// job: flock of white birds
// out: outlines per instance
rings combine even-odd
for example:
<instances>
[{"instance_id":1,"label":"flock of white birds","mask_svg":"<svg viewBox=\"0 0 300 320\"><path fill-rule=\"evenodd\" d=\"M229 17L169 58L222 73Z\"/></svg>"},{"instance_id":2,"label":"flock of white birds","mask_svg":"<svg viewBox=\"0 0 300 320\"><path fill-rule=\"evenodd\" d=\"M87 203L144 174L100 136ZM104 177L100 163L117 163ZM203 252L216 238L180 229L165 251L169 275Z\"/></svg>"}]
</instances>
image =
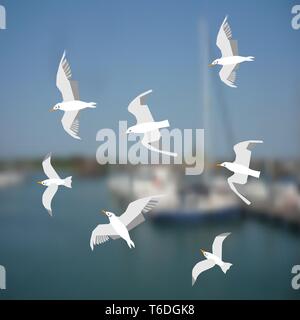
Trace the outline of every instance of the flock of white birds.
<instances>
[{"instance_id":1,"label":"flock of white birds","mask_svg":"<svg viewBox=\"0 0 300 320\"><path fill-rule=\"evenodd\" d=\"M129 247L134 249L135 245L128 232L145 221L145 214L149 212L157 205L159 200L164 195L158 195L140 199L130 203L126 211L120 217L109 211L102 210L103 214L109 219L109 224L99 224L92 232L90 240L90 246L93 251L95 245L99 245L111 239L123 238ZM85 109L96 108L96 103L81 101L79 97L78 83L72 79L71 69L64 52L58 68L56 84L62 95L63 101L54 106L51 111L62 110L64 114L61 121L64 129L69 135L76 139L80 139L79 134L79 112ZM169 127L169 120L155 121L145 101L146 96L153 91L149 90L136 97L128 106L128 111L134 115L137 123L127 130L127 134L143 134L141 141L142 145L152 151L175 157L178 154L158 149L155 145L161 138L160 129ZM226 17L221 26L218 34L216 43L222 53L222 57L213 61L210 66L222 65L219 77L225 84L235 88L236 70L240 63L247 61L253 61L254 57L238 56L237 41L232 39L232 33ZM219 165L233 172L232 176L228 180L229 186L248 206L251 202L237 191L235 184L246 184L249 175L258 179L261 172L250 169L251 152L248 148L250 144L263 143L259 140L251 140L238 143L234 147L236 158L234 162L225 162ZM52 216L51 202L59 186L72 187L72 177L61 179L54 169L51 164L51 153L44 158L42 165L48 179L37 182L47 187L42 198L42 202L48 213ZM225 233L216 237L213 244L212 253L202 251L206 259L196 264L192 272L192 284L194 284L199 274L204 271L218 264L225 274L232 264L222 262L222 242L230 233Z\"/></svg>"}]
</instances>

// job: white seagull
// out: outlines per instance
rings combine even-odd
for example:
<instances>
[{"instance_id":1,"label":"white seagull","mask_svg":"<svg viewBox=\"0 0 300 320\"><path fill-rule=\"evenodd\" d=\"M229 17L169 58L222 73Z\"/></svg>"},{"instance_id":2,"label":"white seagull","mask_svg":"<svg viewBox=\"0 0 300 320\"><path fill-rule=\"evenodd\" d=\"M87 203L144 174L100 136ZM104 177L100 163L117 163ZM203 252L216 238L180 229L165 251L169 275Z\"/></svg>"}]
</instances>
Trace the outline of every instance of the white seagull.
<instances>
[{"instance_id":1,"label":"white seagull","mask_svg":"<svg viewBox=\"0 0 300 320\"><path fill-rule=\"evenodd\" d=\"M1 265L0 266L0 288L1 290L5 290L6 288L6 272L5 268Z\"/></svg>"},{"instance_id":2,"label":"white seagull","mask_svg":"<svg viewBox=\"0 0 300 320\"><path fill-rule=\"evenodd\" d=\"M257 140L251 140L247 141L241 142L234 146L234 150L236 157L234 162L224 162L218 165L226 168L235 173L227 179L228 183L233 192L235 192L248 206L252 203L238 192L235 187L234 183L243 185L247 183L248 175L256 178L260 178L260 171L256 171L249 168L251 159L251 152L248 148L249 144L263 143L263 141Z\"/></svg>"},{"instance_id":3,"label":"white seagull","mask_svg":"<svg viewBox=\"0 0 300 320\"><path fill-rule=\"evenodd\" d=\"M78 136L79 128L79 111L88 108L96 108L96 103L92 102L86 102L80 101L78 87L78 82L71 79L72 75L70 66L65 56L65 52L64 52L61 60L59 66L56 79L56 84L62 95L63 101L55 105L50 111L54 111L61 110L65 112L61 121L64 129L64 130L75 139L82 139Z\"/></svg>"},{"instance_id":4,"label":"white seagull","mask_svg":"<svg viewBox=\"0 0 300 320\"><path fill-rule=\"evenodd\" d=\"M203 250L201 250L206 259L197 263L194 267L192 271L192 287L200 274L205 271L217 265L220 267L225 274L232 265L231 263L227 263L223 261L222 260L222 246L224 239L231 233L225 233L218 235L215 239L212 248L212 253L207 252Z\"/></svg>"},{"instance_id":5,"label":"white seagull","mask_svg":"<svg viewBox=\"0 0 300 320\"><path fill-rule=\"evenodd\" d=\"M72 188L71 183L72 185L72 176L70 176L64 179L61 179L54 169L51 164L51 153L49 153L45 158L42 163L43 168L45 175L49 178L47 179L42 181L36 182L44 186L47 186L47 188L44 192L42 198L42 202L44 206L50 215L51 217L52 215L51 203L54 196L58 189L58 186L62 185L68 188Z\"/></svg>"},{"instance_id":6,"label":"white seagull","mask_svg":"<svg viewBox=\"0 0 300 320\"><path fill-rule=\"evenodd\" d=\"M96 227L93 231L90 240L90 246L93 251L95 245L101 244L111 239L115 240L121 238L125 240L130 248L135 247L134 242L133 243L128 232L146 220L143 214L144 214L152 210L158 203L159 199L163 195L158 195L139 199L130 203L127 208L125 212L119 217L114 214L114 213L102 210L102 213L106 215L109 219L110 223L108 224L101 224Z\"/></svg>"},{"instance_id":7,"label":"white seagull","mask_svg":"<svg viewBox=\"0 0 300 320\"><path fill-rule=\"evenodd\" d=\"M148 106L144 101L145 97L153 91L150 90L143 93L138 96L130 103L128 107L128 111L134 115L138 123L135 126L129 127L126 133L143 133L144 135L141 142L145 147L152 151L175 157L177 156L177 153L170 152L161 150L154 147L151 143L156 142L160 140L161 136L159 129L169 127L169 121L167 120L156 122L153 118Z\"/></svg>"},{"instance_id":8,"label":"white seagull","mask_svg":"<svg viewBox=\"0 0 300 320\"><path fill-rule=\"evenodd\" d=\"M240 63L247 61L253 61L255 57L251 56L245 57L238 55L238 49L237 40L232 40L232 34L231 29L227 21L227 16L226 16L220 28L217 38L217 45L221 51L222 57L213 61L209 66L222 65L222 69L220 70L219 75L222 81L228 86L236 88L235 82L236 78L236 70Z\"/></svg>"}]
</instances>

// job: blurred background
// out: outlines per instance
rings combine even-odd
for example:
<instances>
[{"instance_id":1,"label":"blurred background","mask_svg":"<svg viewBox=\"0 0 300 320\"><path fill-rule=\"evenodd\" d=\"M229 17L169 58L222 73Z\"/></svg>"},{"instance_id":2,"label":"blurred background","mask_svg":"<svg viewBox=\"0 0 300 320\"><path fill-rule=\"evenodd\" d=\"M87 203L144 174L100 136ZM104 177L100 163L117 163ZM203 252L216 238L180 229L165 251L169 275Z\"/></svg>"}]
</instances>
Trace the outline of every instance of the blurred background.
<instances>
[{"instance_id":1,"label":"blurred background","mask_svg":"<svg viewBox=\"0 0 300 320\"><path fill-rule=\"evenodd\" d=\"M292 267L300 262L300 209L299 78L300 32L291 27L293 1L211 1L166 1L34 0L1 0L7 11L7 30L0 30L0 113L0 263L7 269L7 290L0 291L0 299L300 299L300 291L291 289ZM136 95L153 88L148 104L156 119L169 119L172 128L205 128L205 165L203 175L185 176L185 165L99 165L96 160L96 151L100 144L96 139L96 133L103 128L118 129L118 121L127 119L129 126L136 121L127 110L128 104ZM124 241L110 241L90 251L89 242L91 232L98 223L107 223L106 218L98 213L103 208L121 215L130 202L141 197L162 193L168 194L145 223L130 233L137 247L130 251ZM82 141L75 140L65 133L60 123L61 113L48 113L49 108L62 100L55 81L58 64L65 48L73 73L73 78L79 81L81 100L97 102L97 109L82 112L80 134ZM256 56L255 63L244 63L238 71L238 89L227 88L218 77L219 67L211 70L206 66L221 55L215 44L219 27L227 14L234 38L239 40L239 54ZM228 171L214 168L217 162L234 160L233 144L250 139L264 140L264 144L255 146L250 168L261 171L261 179L249 179L249 184L238 188L253 204L246 208L227 185ZM210 251L215 236L224 232L233 232L224 243L223 258L234 265L225 276L219 268L212 269L199 277L195 285L191 287L191 270L196 263L203 259L199 249ZM42 205L41 199L44 189L35 182L45 179L41 164L44 156L52 151L52 164L62 178L73 174L72 190L60 188L52 203L54 217L50 217Z\"/></svg>"}]
</instances>

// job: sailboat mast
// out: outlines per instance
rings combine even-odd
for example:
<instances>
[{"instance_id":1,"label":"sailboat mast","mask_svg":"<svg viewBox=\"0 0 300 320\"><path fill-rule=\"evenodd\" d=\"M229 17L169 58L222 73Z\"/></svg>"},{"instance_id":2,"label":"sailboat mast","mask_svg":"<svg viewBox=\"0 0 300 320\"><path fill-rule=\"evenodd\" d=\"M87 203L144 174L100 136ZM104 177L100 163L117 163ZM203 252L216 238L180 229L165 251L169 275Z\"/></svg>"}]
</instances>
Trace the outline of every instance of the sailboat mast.
<instances>
[{"instance_id":1,"label":"sailboat mast","mask_svg":"<svg viewBox=\"0 0 300 320\"><path fill-rule=\"evenodd\" d=\"M205 136L205 168L203 176L205 184L209 179L210 174L211 160L211 142L212 140L210 126L210 114L211 110L210 88L209 74L208 65L210 57L209 43L209 39L208 34L207 25L203 19L201 19L200 24L200 44L202 60L201 63L202 79L203 115L203 121Z\"/></svg>"}]
</instances>

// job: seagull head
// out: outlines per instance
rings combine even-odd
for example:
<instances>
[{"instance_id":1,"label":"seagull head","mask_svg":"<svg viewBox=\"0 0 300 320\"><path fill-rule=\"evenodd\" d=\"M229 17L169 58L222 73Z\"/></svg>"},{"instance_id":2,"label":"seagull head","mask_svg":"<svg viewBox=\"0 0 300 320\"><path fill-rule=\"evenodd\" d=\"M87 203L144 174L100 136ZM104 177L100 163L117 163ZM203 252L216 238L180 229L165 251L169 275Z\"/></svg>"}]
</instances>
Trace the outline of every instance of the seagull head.
<instances>
[{"instance_id":1,"label":"seagull head","mask_svg":"<svg viewBox=\"0 0 300 320\"><path fill-rule=\"evenodd\" d=\"M215 60L210 64L207 66L211 67L215 66L219 64L219 60L217 59Z\"/></svg>"},{"instance_id":2,"label":"seagull head","mask_svg":"<svg viewBox=\"0 0 300 320\"><path fill-rule=\"evenodd\" d=\"M127 134L132 133L134 133L135 132L134 127L129 127L126 132Z\"/></svg>"},{"instance_id":3,"label":"seagull head","mask_svg":"<svg viewBox=\"0 0 300 320\"><path fill-rule=\"evenodd\" d=\"M47 185L46 181L38 181L37 183L42 185L45 186Z\"/></svg>"},{"instance_id":4,"label":"seagull head","mask_svg":"<svg viewBox=\"0 0 300 320\"><path fill-rule=\"evenodd\" d=\"M224 167L226 168L228 163L229 162L224 162L220 164L217 164L217 166Z\"/></svg>"},{"instance_id":5,"label":"seagull head","mask_svg":"<svg viewBox=\"0 0 300 320\"><path fill-rule=\"evenodd\" d=\"M58 104L57 103L54 107L49 110L51 112L56 111L61 109L61 106Z\"/></svg>"},{"instance_id":6,"label":"seagull head","mask_svg":"<svg viewBox=\"0 0 300 320\"><path fill-rule=\"evenodd\" d=\"M114 213L103 210L100 212L105 215L109 218L110 218L115 215L114 214Z\"/></svg>"},{"instance_id":7,"label":"seagull head","mask_svg":"<svg viewBox=\"0 0 300 320\"><path fill-rule=\"evenodd\" d=\"M200 250L205 257L207 258L208 256L208 252L205 251L201 249Z\"/></svg>"}]
</instances>

